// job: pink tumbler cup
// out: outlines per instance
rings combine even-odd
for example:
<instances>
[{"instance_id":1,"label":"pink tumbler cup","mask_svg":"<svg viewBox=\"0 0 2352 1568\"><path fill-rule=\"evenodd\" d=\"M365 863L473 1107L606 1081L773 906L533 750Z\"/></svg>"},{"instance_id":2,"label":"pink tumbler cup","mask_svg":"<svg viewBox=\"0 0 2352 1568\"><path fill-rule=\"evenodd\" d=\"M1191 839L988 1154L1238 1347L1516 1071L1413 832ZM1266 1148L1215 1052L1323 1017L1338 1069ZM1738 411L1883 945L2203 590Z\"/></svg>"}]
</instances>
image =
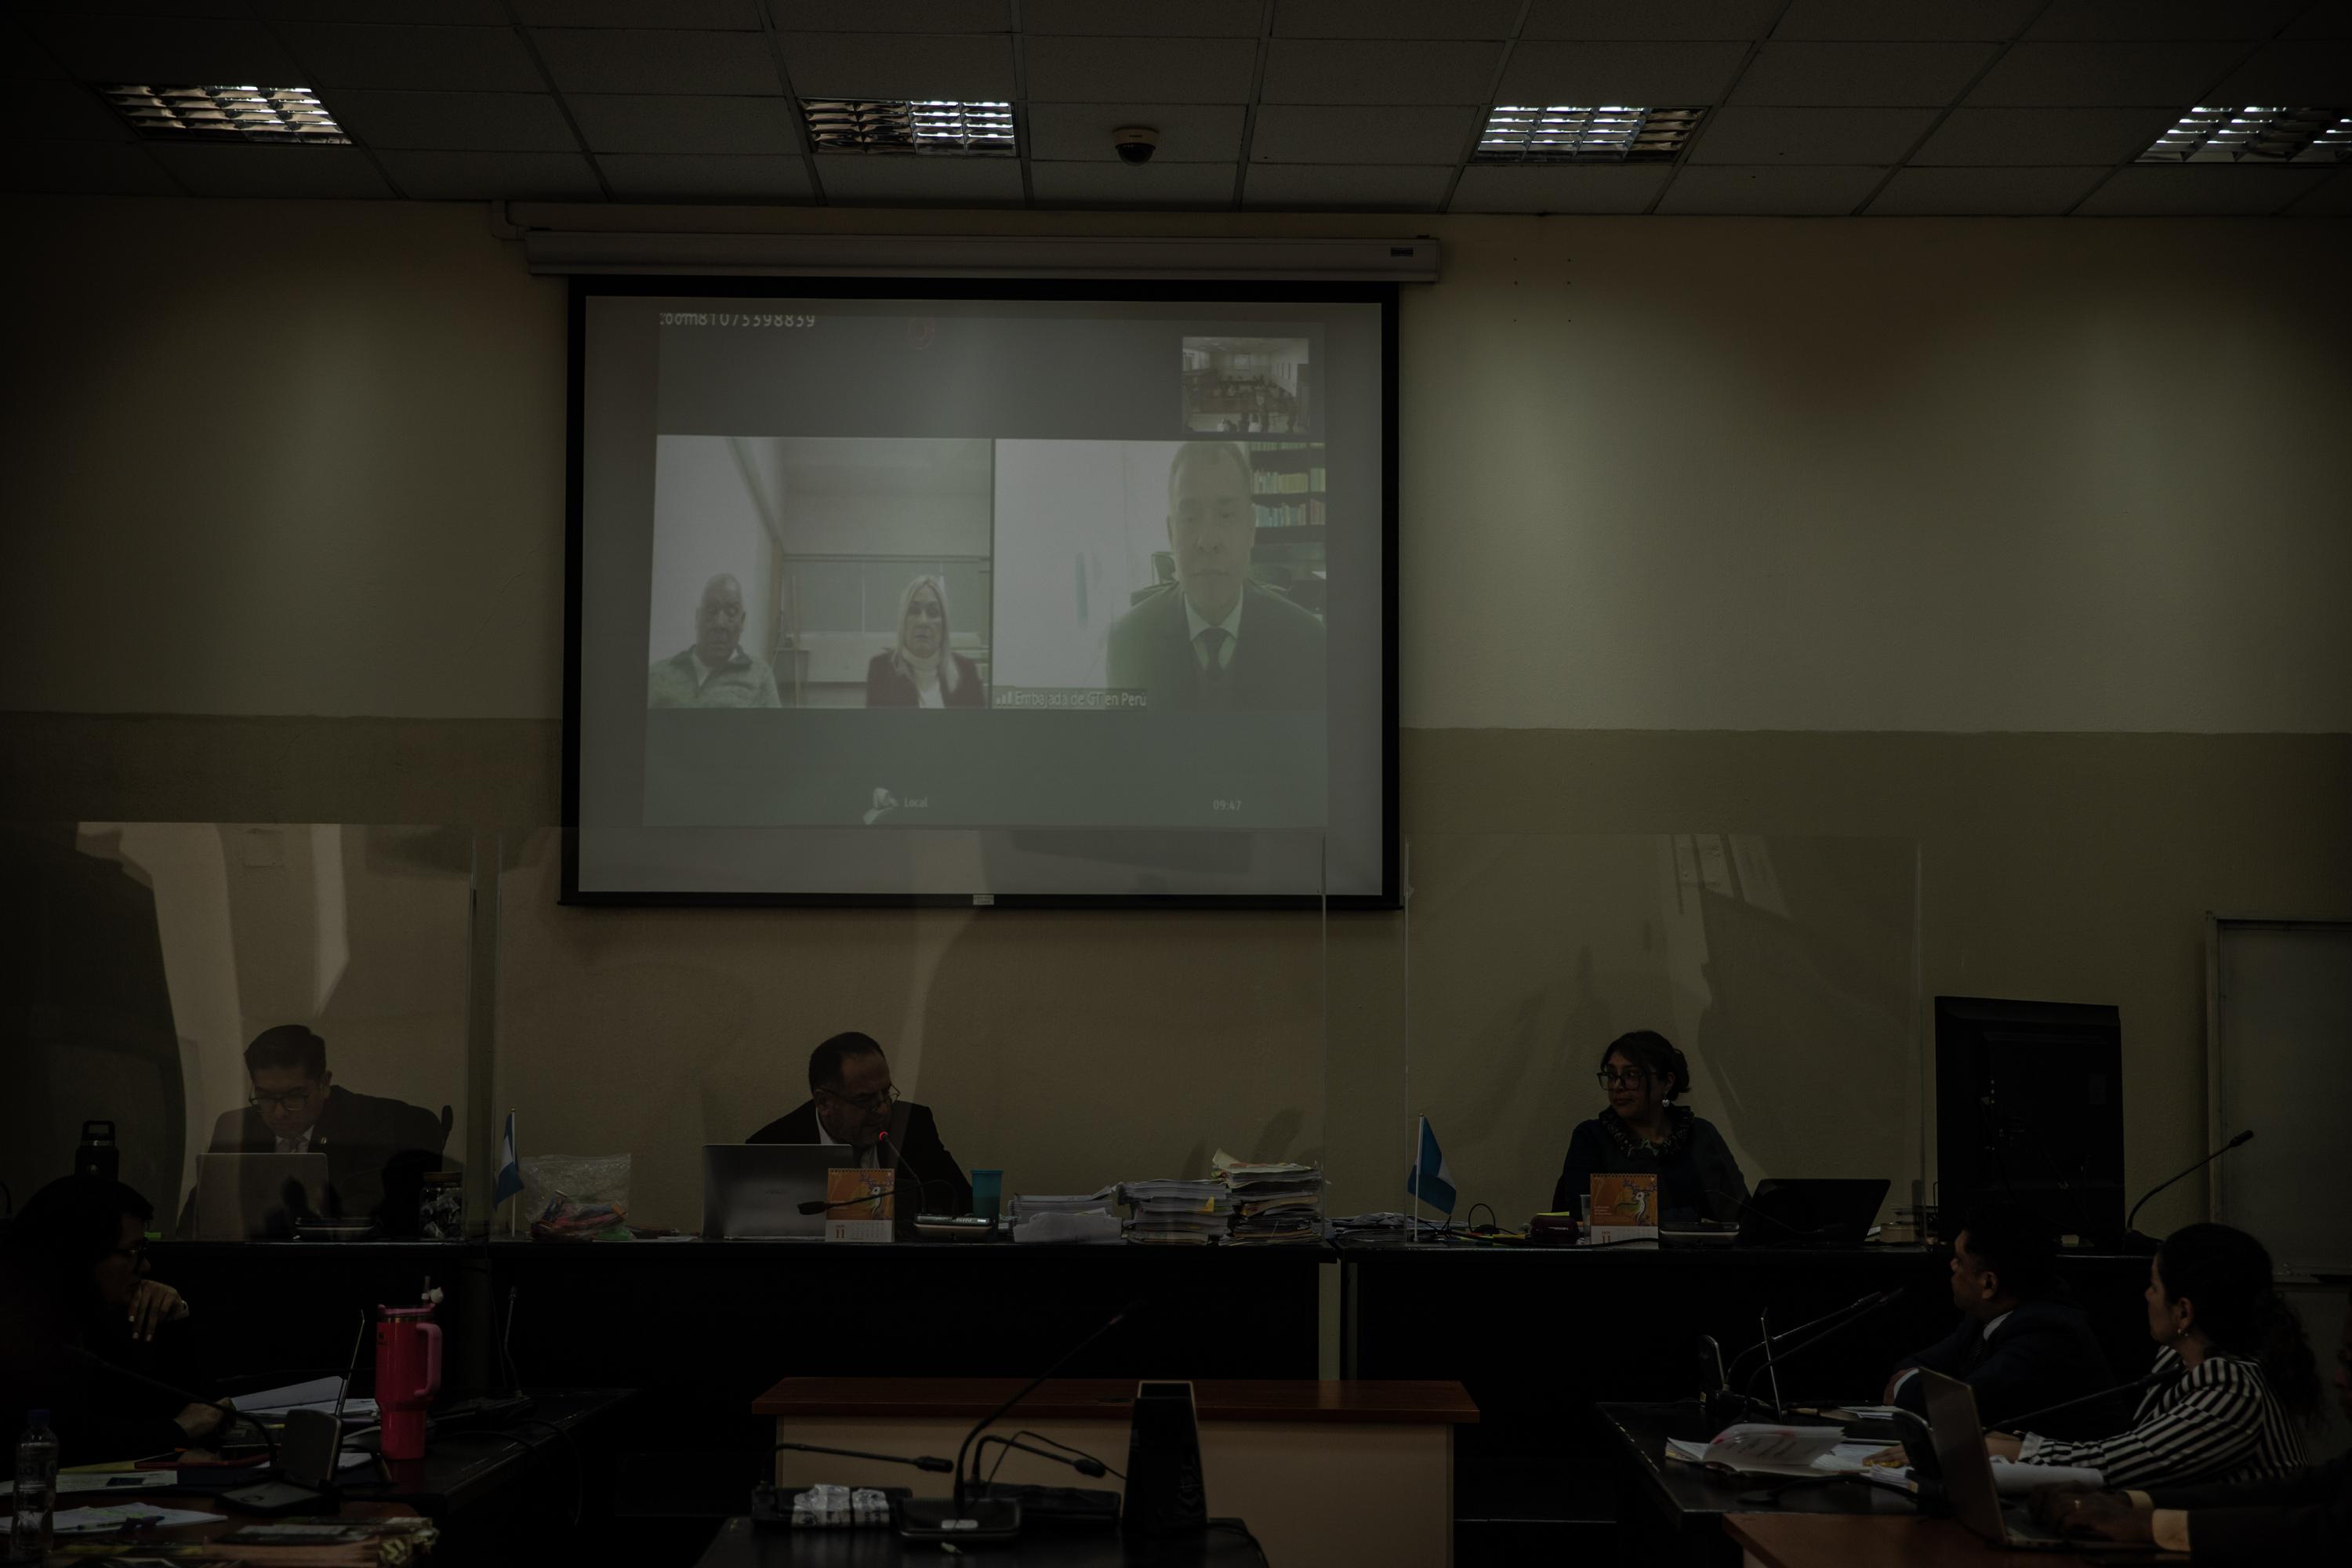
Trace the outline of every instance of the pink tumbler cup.
<instances>
[{"instance_id":1,"label":"pink tumbler cup","mask_svg":"<svg viewBox=\"0 0 2352 1568\"><path fill-rule=\"evenodd\" d=\"M376 1394L381 1422L381 1453L387 1460L421 1458L425 1451L425 1415L440 1386L442 1331L428 1320L433 1308L428 1306L381 1309L382 1320L376 1328Z\"/></svg>"}]
</instances>

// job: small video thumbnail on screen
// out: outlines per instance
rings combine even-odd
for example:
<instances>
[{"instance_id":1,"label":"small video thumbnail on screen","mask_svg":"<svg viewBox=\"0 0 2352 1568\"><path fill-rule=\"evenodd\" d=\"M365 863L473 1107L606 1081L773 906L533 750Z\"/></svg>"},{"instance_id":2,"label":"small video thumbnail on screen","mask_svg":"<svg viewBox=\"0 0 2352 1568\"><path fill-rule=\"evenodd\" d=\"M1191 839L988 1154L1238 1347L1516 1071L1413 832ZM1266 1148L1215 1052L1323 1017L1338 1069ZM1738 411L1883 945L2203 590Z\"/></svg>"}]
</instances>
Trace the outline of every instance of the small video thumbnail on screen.
<instances>
[{"instance_id":1,"label":"small video thumbnail on screen","mask_svg":"<svg viewBox=\"0 0 2352 1568\"><path fill-rule=\"evenodd\" d=\"M1181 340L1182 428L1196 434L1234 436L1306 435L1316 429L1311 403L1311 366L1307 337L1187 336Z\"/></svg>"}]
</instances>

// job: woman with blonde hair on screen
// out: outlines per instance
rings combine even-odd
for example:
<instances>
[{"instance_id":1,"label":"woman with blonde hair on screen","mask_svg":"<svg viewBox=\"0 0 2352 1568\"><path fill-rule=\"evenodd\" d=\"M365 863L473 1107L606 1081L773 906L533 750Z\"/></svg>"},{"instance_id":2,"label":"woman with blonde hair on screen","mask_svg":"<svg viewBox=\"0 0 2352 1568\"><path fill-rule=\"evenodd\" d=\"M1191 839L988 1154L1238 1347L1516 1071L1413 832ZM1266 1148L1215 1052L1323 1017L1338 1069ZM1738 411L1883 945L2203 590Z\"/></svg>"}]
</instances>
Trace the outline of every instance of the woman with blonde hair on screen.
<instances>
[{"instance_id":1,"label":"woman with blonde hair on screen","mask_svg":"<svg viewBox=\"0 0 2352 1568\"><path fill-rule=\"evenodd\" d=\"M922 574L911 579L902 595L895 646L874 657L867 670L866 707L986 707L986 696L976 663L950 648L947 588L939 575Z\"/></svg>"}]
</instances>

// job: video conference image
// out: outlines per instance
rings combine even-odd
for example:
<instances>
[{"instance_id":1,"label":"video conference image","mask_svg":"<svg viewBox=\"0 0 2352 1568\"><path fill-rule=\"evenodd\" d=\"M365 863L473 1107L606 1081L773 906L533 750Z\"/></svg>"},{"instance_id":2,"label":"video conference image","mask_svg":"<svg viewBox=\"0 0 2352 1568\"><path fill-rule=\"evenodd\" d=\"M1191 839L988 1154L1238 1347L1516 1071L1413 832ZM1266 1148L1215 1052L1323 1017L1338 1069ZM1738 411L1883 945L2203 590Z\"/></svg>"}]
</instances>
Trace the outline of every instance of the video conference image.
<instances>
[{"instance_id":1,"label":"video conference image","mask_svg":"<svg viewBox=\"0 0 2352 1568\"><path fill-rule=\"evenodd\" d=\"M1118 299L733 299L617 293L587 299L580 444L579 830L617 893L900 892L999 886L1024 854L1032 890L1282 893L1383 885L1389 565L1382 320L1377 305L1341 300L1190 302ZM820 848L832 863L822 874L778 862Z\"/></svg>"}]
</instances>

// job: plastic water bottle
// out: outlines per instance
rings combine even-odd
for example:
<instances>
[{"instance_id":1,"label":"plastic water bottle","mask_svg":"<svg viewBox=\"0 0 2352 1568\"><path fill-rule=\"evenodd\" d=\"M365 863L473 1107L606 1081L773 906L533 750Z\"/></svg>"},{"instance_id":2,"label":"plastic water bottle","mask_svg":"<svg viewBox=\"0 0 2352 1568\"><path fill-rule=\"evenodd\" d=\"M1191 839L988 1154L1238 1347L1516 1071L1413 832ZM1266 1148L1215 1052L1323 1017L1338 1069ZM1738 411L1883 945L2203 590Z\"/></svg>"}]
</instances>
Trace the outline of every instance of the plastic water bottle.
<instances>
[{"instance_id":1,"label":"plastic water bottle","mask_svg":"<svg viewBox=\"0 0 2352 1568\"><path fill-rule=\"evenodd\" d=\"M16 1447L13 1525L9 1557L10 1563L39 1563L47 1556L51 1547L54 1501L58 1468L59 1440L48 1426L49 1412L44 1408L28 1411L26 1428L20 1436Z\"/></svg>"}]
</instances>

